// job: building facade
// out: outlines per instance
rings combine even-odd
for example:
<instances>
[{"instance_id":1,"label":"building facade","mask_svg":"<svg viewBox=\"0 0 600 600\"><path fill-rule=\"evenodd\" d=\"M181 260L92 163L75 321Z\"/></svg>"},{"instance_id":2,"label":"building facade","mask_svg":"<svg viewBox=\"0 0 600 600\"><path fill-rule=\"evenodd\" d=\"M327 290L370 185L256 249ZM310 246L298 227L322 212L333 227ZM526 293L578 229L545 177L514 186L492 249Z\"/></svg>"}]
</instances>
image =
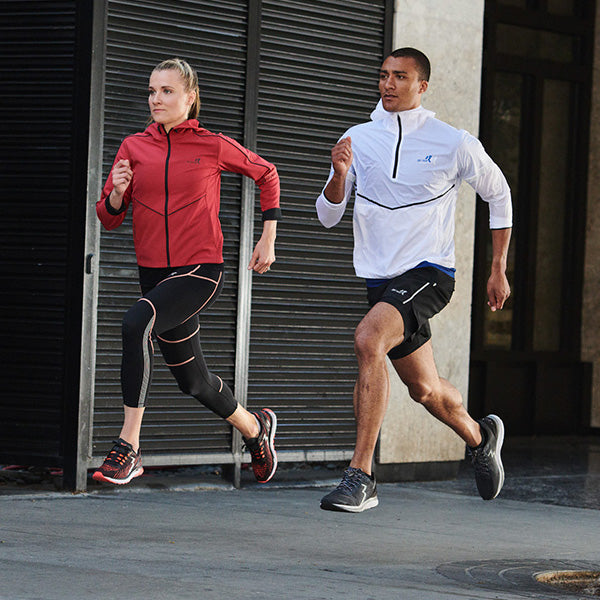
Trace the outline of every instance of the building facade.
<instances>
[{"instance_id":1,"label":"building facade","mask_svg":"<svg viewBox=\"0 0 600 600\"><path fill-rule=\"evenodd\" d=\"M227 134L276 164L281 175L283 220L278 230L277 261L267 277L253 279L246 269L258 224L255 189L235 175L223 176L221 218L225 237L226 289L202 321L203 347L211 368L231 384L239 401L251 407L270 406L279 413L278 446L281 460L317 462L349 459L353 444L352 391L355 373L351 334L366 309L363 285L352 273L351 214L335 230L323 231L314 214L314 202L328 174L329 149L348 126L367 119L377 100L377 68L391 47L416 46L429 55L433 66L431 85L422 103L441 119L477 134L508 176L515 198L516 217L510 267L514 298L498 320L485 312L484 296L489 242L485 215L470 189L463 187L457 212L457 291L451 305L433 321L434 346L441 375L456 383L475 415L494 411L506 418L510 433L584 433L600 427L599 346L596 323L599 238L594 165L598 133L590 119L596 109L592 84L594 31L590 2L567 1L365 0L299 2L295 0L235 0L131 3L111 0L104 2L8 2L4 8L2 70L10 92L3 97L13 118L5 125L3 211L3 386L0 401L0 462L62 466L67 488L85 490L87 470L98 464L121 423L119 372L121 317L139 295L129 221L113 232L101 231L93 207L122 138L145 127L147 78L153 66L168 56L181 56L198 68L202 101L201 120L207 128ZM240 438L195 401L182 396L158 355L143 435L145 465L228 464L237 483L244 457ZM447 476L464 456L464 446L410 401L396 380L377 458L382 476L402 478ZM437 444L421 444L424 435Z\"/></svg>"}]
</instances>

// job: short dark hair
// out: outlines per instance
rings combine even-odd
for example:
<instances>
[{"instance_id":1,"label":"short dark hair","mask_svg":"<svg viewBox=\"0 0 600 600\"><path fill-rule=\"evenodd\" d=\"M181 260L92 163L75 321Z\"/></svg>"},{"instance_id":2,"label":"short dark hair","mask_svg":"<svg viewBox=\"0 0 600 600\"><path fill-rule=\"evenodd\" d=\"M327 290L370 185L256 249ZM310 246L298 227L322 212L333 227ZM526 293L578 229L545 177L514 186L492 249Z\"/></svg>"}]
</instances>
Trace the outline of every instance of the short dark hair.
<instances>
[{"instance_id":1,"label":"short dark hair","mask_svg":"<svg viewBox=\"0 0 600 600\"><path fill-rule=\"evenodd\" d=\"M393 51L390 55L395 58L412 58L416 63L421 80L429 81L431 70L430 61L424 53L414 48L408 47L404 47Z\"/></svg>"}]
</instances>

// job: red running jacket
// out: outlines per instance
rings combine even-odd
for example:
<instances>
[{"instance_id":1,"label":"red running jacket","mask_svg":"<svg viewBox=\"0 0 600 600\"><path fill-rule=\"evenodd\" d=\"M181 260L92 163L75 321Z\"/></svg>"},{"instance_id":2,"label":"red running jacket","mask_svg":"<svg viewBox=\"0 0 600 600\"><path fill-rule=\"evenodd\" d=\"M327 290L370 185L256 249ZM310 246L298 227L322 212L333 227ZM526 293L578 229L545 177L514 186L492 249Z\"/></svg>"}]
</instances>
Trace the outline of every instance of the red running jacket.
<instances>
[{"instance_id":1,"label":"red running jacket","mask_svg":"<svg viewBox=\"0 0 600 600\"><path fill-rule=\"evenodd\" d=\"M280 217L279 200L279 179L275 166L224 135L213 133L201 127L196 119L190 119L166 132L163 126L153 123L143 132L129 136L122 142L113 165L121 159L128 159L133 173L131 182L125 193L121 210L115 211L107 200L113 188L111 175L104 185L101 198L96 205L98 217L107 230L114 229L122 223L130 204L132 208L134 242L138 265L145 267L175 267L204 263L222 263L223 236L219 219L221 172L228 171L242 174L253 179L260 188L260 202L264 220L276 220Z\"/></svg>"}]
</instances>

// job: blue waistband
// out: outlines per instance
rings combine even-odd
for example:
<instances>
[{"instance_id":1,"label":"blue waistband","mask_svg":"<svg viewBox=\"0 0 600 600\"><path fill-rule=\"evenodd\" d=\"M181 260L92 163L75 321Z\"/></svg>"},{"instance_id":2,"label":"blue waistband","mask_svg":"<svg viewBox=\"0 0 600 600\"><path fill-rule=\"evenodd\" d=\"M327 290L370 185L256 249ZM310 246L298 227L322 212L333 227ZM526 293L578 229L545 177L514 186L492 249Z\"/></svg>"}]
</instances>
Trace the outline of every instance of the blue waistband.
<instances>
[{"instance_id":1,"label":"blue waistband","mask_svg":"<svg viewBox=\"0 0 600 600\"><path fill-rule=\"evenodd\" d=\"M454 279L456 270L457 269L453 268L447 267L426 261L423 261L413 268L433 267L443 272ZM377 287L386 283L392 280L392 278L376 279L370 279L365 279L367 288Z\"/></svg>"}]
</instances>

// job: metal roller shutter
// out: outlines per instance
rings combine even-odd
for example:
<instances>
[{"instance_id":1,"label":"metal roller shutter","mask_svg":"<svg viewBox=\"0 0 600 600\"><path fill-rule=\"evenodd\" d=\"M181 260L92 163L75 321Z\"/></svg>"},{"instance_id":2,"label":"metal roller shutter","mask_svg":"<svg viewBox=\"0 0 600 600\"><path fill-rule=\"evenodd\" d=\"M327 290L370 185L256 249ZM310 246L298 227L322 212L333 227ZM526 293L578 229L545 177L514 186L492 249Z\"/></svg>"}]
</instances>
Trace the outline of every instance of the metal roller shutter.
<instances>
[{"instance_id":1,"label":"metal roller shutter","mask_svg":"<svg viewBox=\"0 0 600 600\"><path fill-rule=\"evenodd\" d=\"M200 119L206 127L242 141L244 115L247 8L245 2L223 0L215 1L112 1L108 2L108 16L104 156L104 174L106 178L121 140L127 135L144 128L148 113L146 90L151 69L163 59L176 56L186 59L198 70L202 105ZM107 445L118 433L122 420L122 405L119 376L121 349L120 325L124 312L139 296L137 269L133 248L130 216L121 227L111 232L103 231L101 238L100 282L94 428L94 455L103 455ZM231 452L231 437L228 426L193 399L182 395L157 350L153 382L142 434L147 464L158 464L226 459ZM203 346L210 367L232 386L234 379L238 255L241 183L238 175L225 174L222 183L221 219L225 238L225 287L221 296L201 322ZM173 457L173 453L186 455L186 459Z\"/></svg>"},{"instance_id":2,"label":"metal roller shutter","mask_svg":"<svg viewBox=\"0 0 600 600\"><path fill-rule=\"evenodd\" d=\"M356 370L353 352L353 331L366 309L364 284L355 277L352 265L351 209L335 229L326 231L317 220L314 205L329 172L330 149L348 126L367 120L377 101L376 79L383 53L386 17L392 11L390 2L353 0L342 3L334 1L262 0L261 50L258 122L258 152L276 164L281 177L283 218L278 231L277 260L268 277L254 277L253 291L248 404L272 406L279 414L278 445L288 459L346 458L355 442L352 395Z\"/></svg>"},{"instance_id":3,"label":"metal roller shutter","mask_svg":"<svg viewBox=\"0 0 600 600\"><path fill-rule=\"evenodd\" d=\"M0 242L2 261L0 309L2 381L0 406L0 460L25 462L29 464L62 464L65 405L70 398L72 381L69 360L70 310L77 311L77 297L70 295L71 264L73 241L83 236L71 222L73 204L80 202L79 189L74 181L75 161L76 74L78 7L75 1L53 2L43 1L3 2L0 11L0 68L2 72L3 142L0 160L2 164L2 212Z\"/></svg>"}]
</instances>

